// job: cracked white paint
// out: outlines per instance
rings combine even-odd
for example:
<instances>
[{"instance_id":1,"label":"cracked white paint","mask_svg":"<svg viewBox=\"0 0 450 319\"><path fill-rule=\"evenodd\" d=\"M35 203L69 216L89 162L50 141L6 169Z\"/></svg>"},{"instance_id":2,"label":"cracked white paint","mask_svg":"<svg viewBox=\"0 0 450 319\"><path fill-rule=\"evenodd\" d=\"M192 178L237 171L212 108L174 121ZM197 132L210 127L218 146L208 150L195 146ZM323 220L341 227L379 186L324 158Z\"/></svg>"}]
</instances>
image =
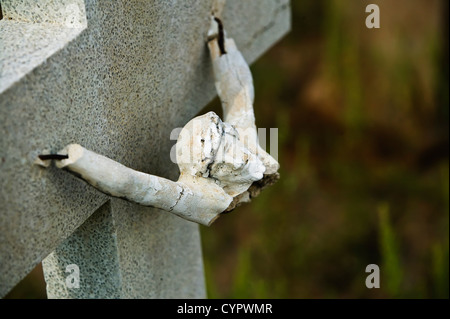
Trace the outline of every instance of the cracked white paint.
<instances>
[{"instance_id":1,"label":"cracked white paint","mask_svg":"<svg viewBox=\"0 0 450 319\"><path fill-rule=\"evenodd\" d=\"M259 193L261 189L277 180L279 164L259 146L253 108L254 92L251 71L232 39L223 37L226 53L222 53L219 47L220 33L217 22L212 18L211 28L208 34L208 44L213 65L216 88L223 105L225 122L212 112L195 118L188 122L180 133L176 147L177 162L180 169L180 176L177 182L133 170L108 158L88 150L77 144L68 145L58 153L62 155L68 155L68 159L56 160L56 166L74 173L104 193L143 205L156 207L170 212L191 221L209 226L223 212L231 210L242 202L247 202ZM223 7L223 1L217 1L217 12ZM37 164L47 167L48 161L39 160Z\"/></svg>"}]
</instances>

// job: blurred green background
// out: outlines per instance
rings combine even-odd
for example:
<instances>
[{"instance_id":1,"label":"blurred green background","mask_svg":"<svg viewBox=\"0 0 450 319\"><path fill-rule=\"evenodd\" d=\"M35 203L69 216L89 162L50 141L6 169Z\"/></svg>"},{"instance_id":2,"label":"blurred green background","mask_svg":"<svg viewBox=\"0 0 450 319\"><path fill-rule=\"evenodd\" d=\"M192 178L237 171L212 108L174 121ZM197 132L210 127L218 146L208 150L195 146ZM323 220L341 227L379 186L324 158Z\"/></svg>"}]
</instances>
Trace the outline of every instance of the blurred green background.
<instances>
[{"instance_id":1,"label":"blurred green background","mask_svg":"<svg viewBox=\"0 0 450 319\"><path fill-rule=\"evenodd\" d=\"M411 0L359 1L338 0L332 1L292 0L292 31L252 66L255 88L255 114L258 128L279 128L279 156L281 180L248 204L222 217L210 228L201 227L209 298L428 298L449 296L449 186L448 1ZM378 3L381 15L381 29L367 29L365 8L368 3ZM365 267L373 263L380 266L381 289L367 289ZM211 109L220 111L219 101L215 101Z\"/></svg>"},{"instance_id":2,"label":"blurred green background","mask_svg":"<svg viewBox=\"0 0 450 319\"><path fill-rule=\"evenodd\" d=\"M279 128L278 147L281 179L252 201L223 216L209 228L201 227L204 261L209 298L449 298L449 145L448 0L385 0L359 1L337 0L292 0L292 31L252 66L255 88L255 111L258 128ZM39 266L9 294L7 298L45 298L45 285L42 278L42 270ZM379 4L381 16L381 29L367 29L365 6L370 3ZM366 289L367 264L379 264L381 277L381 289ZM220 103L217 99L201 112L213 110L221 114Z\"/></svg>"}]
</instances>

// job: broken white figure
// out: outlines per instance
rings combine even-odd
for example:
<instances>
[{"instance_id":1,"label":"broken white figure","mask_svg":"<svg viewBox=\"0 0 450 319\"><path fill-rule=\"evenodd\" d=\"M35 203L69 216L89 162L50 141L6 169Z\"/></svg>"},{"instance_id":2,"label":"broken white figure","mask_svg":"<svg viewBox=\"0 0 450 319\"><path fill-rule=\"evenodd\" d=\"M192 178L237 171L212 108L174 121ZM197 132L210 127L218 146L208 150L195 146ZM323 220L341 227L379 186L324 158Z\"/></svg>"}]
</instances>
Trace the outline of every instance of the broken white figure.
<instances>
[{"instance_id":1,"label":"broken white figure","mask_svg":"<svg viewBox=\"0 0 450 319\"><path fill-rule=\"evenodd\" d=\"M210 226L222 213L230 211L241 203L249 201L252 197L257 196L262 188L275 182L279 176L277 172L280 164L259 146L253 109L254 91L250 69L232 39L226 37L220 20L213 17L208 35L208 44L213 65L216 88L222 103L225 122L213 112L192 119L182 130L176 144L176 156L180 171L180 176L177 182L131 169L106 157L88 150L77 144L68 145L57 154L40 155L36 163L45 167L49 166L51 160L55 161L57 167L68 170L103 192L112 196L123 198L139 204L159 208L173 213L188 220Z\"/></svg>"}]
</instances>

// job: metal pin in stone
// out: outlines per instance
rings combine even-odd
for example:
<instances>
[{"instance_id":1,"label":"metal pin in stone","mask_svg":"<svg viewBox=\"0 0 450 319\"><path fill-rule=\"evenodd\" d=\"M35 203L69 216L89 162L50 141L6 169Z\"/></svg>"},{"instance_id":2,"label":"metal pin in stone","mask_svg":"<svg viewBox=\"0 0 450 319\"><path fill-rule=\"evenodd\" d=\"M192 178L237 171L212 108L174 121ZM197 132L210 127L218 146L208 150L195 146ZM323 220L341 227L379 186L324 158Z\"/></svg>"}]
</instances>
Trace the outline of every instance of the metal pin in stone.
<instances>
[{"instance_id":1,"label":"metal pin in stone","mask_svg":"<svg viewBox=\"0 0 450 319\"><path fill-rule=\"evenodd\" d=\"M46 153L44 150L44 153L37 156L36 161L35 159L34 164L41 166L46 168L50 166L52 160L59 160L68 159L68 155L66 154L54 154L50 153L48 154L44 154Z\"/></svg>"},{"instance_id":2,"label":"metal pin in stone","mask_svg":"<svg viewBox=\"0 0 450 319\"><path fill-rule=\"evenodd\" d=\"M225 49L225 35L222 21L218 18L214 16L213 15L210 29L208 33L208 42L212 41L217 39L217 44L219 48L220 54L221 55L223 55L227 53Z\"/></svg>"},{"instance_id":3,"label":"metal pin in stone","mask_svg":"<svg viewBox=\"0 0 450 319\"><path fill-rule=\"evenodd\" d=\"M42 155L38 155L39 159L43 161L48 160L59 160L68 159L69 157L68 155L60 154L40 154Z\"/></svg>"},{"instance_id":4,"label":"metal pin in stone","mask_svg":"<svg viewBox=\"0 0 450 319\"><path fill-rule=\"evenodd\" d=\"M222 22L219 18L215 17L214 16L214 21L216 21L218 25L218 43L221 54L222 55L227 53L225 49L225 42L223 26Z\"/></svg>"}]
</instances>

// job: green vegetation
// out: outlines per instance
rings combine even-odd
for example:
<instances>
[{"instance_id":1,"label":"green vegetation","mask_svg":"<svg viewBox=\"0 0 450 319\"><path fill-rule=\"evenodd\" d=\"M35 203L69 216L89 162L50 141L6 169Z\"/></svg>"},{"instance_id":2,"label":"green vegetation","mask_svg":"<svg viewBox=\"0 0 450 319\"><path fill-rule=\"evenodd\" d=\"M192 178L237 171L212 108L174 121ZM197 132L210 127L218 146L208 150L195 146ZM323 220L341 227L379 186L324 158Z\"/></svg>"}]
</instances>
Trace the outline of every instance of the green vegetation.
<instances>
[{"instance_id":1,"label":"green vegetation","mask_svg":"<svg viewBox=\"0 0 450 319\"><path fill-rule=\"evenodd\" d=\"M279 153L281 180L251 202L222 217L211 228L201 227L209 298L449 298L449 247L448 74L448 49L441 31L446 28L442 22L444 1L416 1L413 6L407 1L383 2L381 6L381 28L375 31L365 28L365 2L331 1L292 1L293 31L252 66L256 93L255 110L258 127L279 127ZM380 266L381 289L365 288L365 267L372 262ZM221 110L217 100L206 109Z\"/></svg>"}]
</instances>

